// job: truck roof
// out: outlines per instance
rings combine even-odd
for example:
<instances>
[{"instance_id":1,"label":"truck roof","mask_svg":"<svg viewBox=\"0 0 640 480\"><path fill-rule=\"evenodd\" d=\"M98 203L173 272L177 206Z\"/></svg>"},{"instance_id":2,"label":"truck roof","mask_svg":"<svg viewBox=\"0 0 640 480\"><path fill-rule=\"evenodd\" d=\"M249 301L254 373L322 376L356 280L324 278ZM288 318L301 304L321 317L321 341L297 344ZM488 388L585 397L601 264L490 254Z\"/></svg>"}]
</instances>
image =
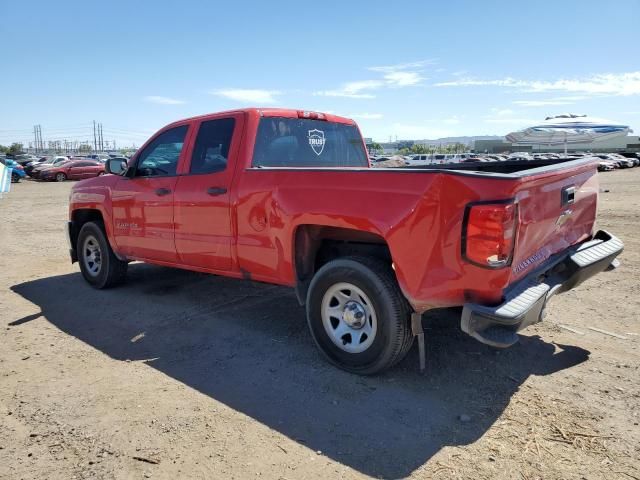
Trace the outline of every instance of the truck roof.
<instances>
[{"instance_id":1,"label":"truck roof","mask_svg":"<svg viewBox=\"0 0 640 480\"><path fill-rule=\"evenodd\" d=\"M193 120L201 120L213 116L228 114L243 113L247 113L264 117L308 118L303 116L305 112L323 117L330 122L354 125L355 121L351 119L329 113L301 109L279 108L268 108L248 107L246 108L236 109L218 112L214 112L178 120L162 128L164 129L176 123L180 123Z\"/></svg>"}]
</instances>

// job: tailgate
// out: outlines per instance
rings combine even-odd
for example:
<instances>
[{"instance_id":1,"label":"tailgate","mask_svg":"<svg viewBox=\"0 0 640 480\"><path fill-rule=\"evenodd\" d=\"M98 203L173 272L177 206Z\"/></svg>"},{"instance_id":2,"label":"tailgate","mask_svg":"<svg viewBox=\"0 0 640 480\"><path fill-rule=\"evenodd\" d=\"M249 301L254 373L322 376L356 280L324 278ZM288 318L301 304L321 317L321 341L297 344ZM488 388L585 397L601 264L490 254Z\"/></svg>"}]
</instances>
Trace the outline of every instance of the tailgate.
<instances>
[{"instance_id":1,"label":"tailgate","mask_svg":"<svg viewBox=\"0 0 640 480\"><path fill-rule=\"evenodd\" d=\"M578 167L556 170L545 174L523 177L518 186L516 192L520 221L512 265L511 282L520 279L549 257L565 249L590 237L594 230L597 208L598 188L597 161Z\"/></svg>"}]
</instances>

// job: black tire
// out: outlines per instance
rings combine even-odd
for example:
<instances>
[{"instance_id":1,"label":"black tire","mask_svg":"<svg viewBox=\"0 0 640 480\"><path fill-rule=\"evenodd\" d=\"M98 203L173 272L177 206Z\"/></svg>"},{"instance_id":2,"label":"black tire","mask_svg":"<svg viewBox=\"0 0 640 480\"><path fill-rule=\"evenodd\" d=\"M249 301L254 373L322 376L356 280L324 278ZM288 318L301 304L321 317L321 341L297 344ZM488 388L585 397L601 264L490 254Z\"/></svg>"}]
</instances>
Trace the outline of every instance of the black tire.
<instances>
[{"instance_id":1,"label":"black tire","mask_svg":"<svg viewBox=\"0 0 640 480\"><path fill-rule=\"evenodd\" d=\"M21 179L21 178L18 174L14 173L12 173L11 180L12 183L19 183Z\"/></svg>"},{"instance_id":2,"label":"black tire","mask_svg":"<svg viewBox=\"0 0 640 480\"><path fill-rule=\"evenodd\" d=\"M313 278L308 291L306 304L308 324L313 338L319 348L329 361L340 368L353 373L364 375L378 374L399 362L407 354L413 343L414 338L411 331L410 320L410 307L399 289L393 272L390 266L379 260L365 257L345 257L328 262L319 269ZM322 310L323 299L328 290L340 283L349 283L360 289L368 297L377 318L377 331L372 343L364 351L357 353L348 352L337 346L330 337L323 323Z\"/></svg>"},{"instance_id":3,"label":"black tire","mask_svg":"<svg viewBox=\"0 0 640 480\"><path fill-rule=\"evenodd\" d=\"M76 249L81 271L83 276L88 283L95 288L100 289L109 288L117 285L123 282L126 276L128 263L117 258L109 244L105 234L103 225L99 223L87 222L82 227L79 234ZM97 270L91 268L90 265L94 266L95 262L87 262L88 254L87 244L95 247L97 243L100 261ZM88 243L88 239L96 240Z\"/></svg>"},{"instance_id":4,"label":"black tire","mask_svg":"<svg viewBox=\"0 0 640 480\"><path fill-rule=\"evenodd\" d=\"M66 174L65 174L61 172L55 175L55 181L60 182L62 182L66 180L67 179Z\"/></svg>"}]
</instances>

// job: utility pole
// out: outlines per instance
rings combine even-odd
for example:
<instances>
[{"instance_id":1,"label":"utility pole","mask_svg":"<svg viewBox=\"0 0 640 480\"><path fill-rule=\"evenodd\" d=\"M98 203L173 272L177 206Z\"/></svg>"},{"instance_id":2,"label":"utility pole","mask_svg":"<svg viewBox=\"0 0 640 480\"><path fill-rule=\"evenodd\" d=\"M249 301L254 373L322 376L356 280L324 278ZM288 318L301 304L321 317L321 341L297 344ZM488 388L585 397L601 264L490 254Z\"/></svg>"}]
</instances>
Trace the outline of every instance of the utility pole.
<instances>
[{"instance_id":1,"label":"utility pole","mask_svg":"<svg viewBox=\"0 0 640 480\"><path fill-rule=\"evenodd\" d=\"M100 122L99 127L99 138L100 150L101 152L104 151L104 141L103 136L102 125Z\"/></svg>"},{"instance_id":2,"label":"utility pole","mask_svg":"<svg viewBox=\"0 0 640 480\"><path fill-rule=\"evenodd\" d=\"M94 152L97 152L97 146L96 129L96 123L94 119L93 122L93 128L94 146Z\"/></svg>"},{"instance_id":3,"label":"utility pole","mask_svg":"<svg viewBox=\"0 0 640 480\"><path fill-rule=\"evenodd\" d=\"M42 136L41 125L37 125L36 128L37 147L40 151L44 151L45 149L44 140L43 142Z\"/></svg>"}]
</instances>

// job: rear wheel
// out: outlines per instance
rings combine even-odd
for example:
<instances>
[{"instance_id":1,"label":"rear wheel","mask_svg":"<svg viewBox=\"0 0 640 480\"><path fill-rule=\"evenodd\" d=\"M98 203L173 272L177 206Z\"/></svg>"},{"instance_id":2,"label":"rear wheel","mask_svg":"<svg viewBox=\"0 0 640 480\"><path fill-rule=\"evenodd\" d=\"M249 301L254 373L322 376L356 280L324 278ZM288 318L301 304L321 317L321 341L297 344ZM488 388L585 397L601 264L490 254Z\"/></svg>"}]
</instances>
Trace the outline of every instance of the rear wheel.
<instances>
[{"instance_id":1,"label":"rear wheel","mask_svg":"<svg viewBox=\"0 0 640 480\"><path fill-rule=\"evenodd\" d=\"M355 373L366 375L378 373L392 366L401 360L409 350L413 342L409 319L409 306L400 291L391 268L380 260L364 257L348 257L327 262L316 274L311 283L307 298L307 318L310 330L317 345L330 362L343 369Z\"/></svg>"},{"instance_id":2,"label":"rear wheel","mask_svg":"<svg viewBox=\"0 0 640 480\"><path fill-rule=\"evenodd\" d=\"M14 183L19 183L21 179L21 177L16 173L12 173L11 178L11 182Z\"/></svg>"},{"instance_id":3,"label":"rear wheel","mask_svg":"<svg viewBox=\"0 0 640 480\"><path fill-rule=\"evenodd\" d=\"M55 179L58 182L62 182L66 180L67 178L65 174L61 172L56 174Z\"/></svg>"},{"instance_id":4,"label":"rear wheel","mask_svg":"<svg viewBox=\"0 0 640 480\"><path fill-rule=\"evenodd\" d=\"M86 281L95 288L102 289L114 286L122 282L126 276L127 268L127 262L119 260L115 255L109 244L101 224L89 222L83 225L79 234L77 244L77 253L81 271Z\"/></svg>"}]
</instances>

